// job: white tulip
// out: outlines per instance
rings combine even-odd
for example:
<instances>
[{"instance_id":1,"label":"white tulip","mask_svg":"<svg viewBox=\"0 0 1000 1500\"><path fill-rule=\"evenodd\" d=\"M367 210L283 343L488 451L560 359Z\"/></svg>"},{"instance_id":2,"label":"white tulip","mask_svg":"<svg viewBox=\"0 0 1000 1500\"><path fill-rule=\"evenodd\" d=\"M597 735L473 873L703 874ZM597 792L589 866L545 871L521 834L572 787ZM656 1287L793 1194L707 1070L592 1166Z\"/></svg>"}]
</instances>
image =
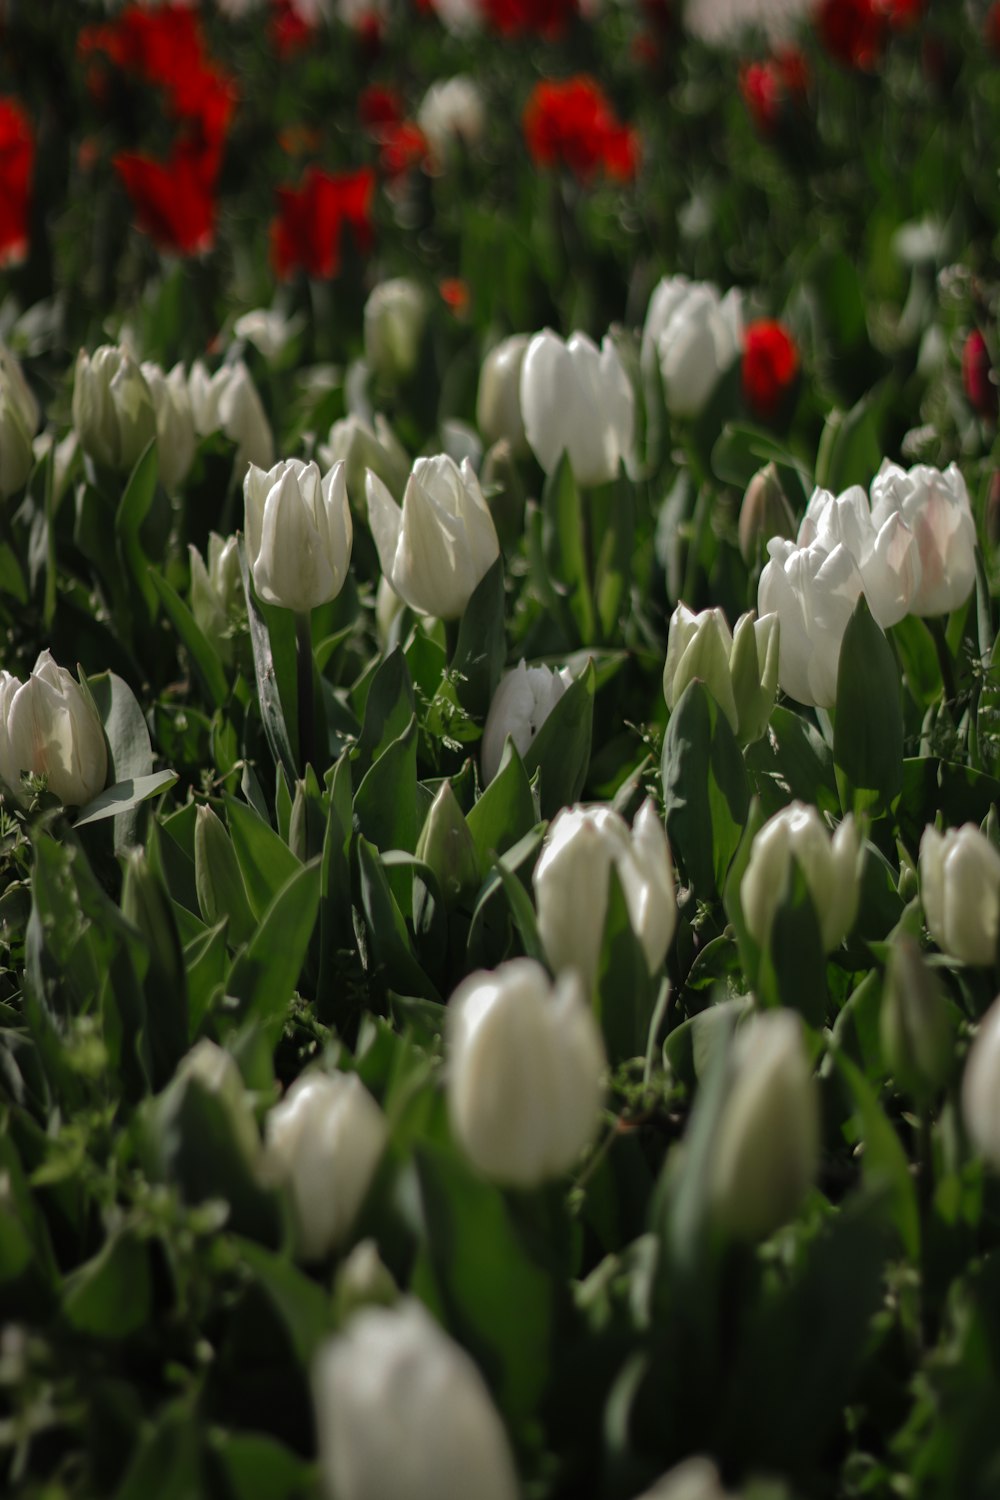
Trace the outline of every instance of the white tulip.
<instances>
[{"instance_id":1,"label":"white tulip","mask_svg":"<svg viewBox=\"0 0 1000 1500\"><path fill-rule=\"evenodd\" d=\"M947 829L942 833L928 825L921 838L919 857L921 898L930 933L944 952L970 965L989 966L996 962L1000 932L1000 852L975 824L968 823L957 829Z\"/></svg>"},{"instance_id":2,"label":"white tulip","mask_svg":"<svg viewBox=\"0 0 1000 1500\"><path fill-rule=\"evenodd\" d=\"M707 283L691 283L679 276L660 283L652 296L643 338L647 367L654 347L658 358L667 409L677 417L694 418L702 411L722 377L741 355L743 332L742 305L739 293L734 289L721 298L715 287Z\"/></svg>"},{"instance_id":3,"label":"white tulip","mask_svg":"<svg viewBox=\"0 0 1000 1500\"><path fill-rule=\"evenodd\" d=\"M411 468L411 460L385 417L380 413L375 413L371 425L353 413L337 421L331 426L326 443L318 446L318 459L328 469L341 459L345 463L348 494L355 507L360 506L364 492L366 472L369 468L384 482L394 496L401 496Z\"/></svg>"},{"instance_id":4,"label":"white tulip","mask_svg":"<svg viewBox=\"0 0 1000 1500\"><path fill-rule=\"evenodd\" d=\"M634 440L634 394L614 343L606 335L600 350L586 334L576 331L566 342L547 329L531 338L521 366L520 403L527 440L545 474L553 474L564 451L568 456L576 481L584 488L608 483L617 476L621 462L632 457Z\"/></svg>"},{"instance_id":5,"label":"white tulip","mask_svg":"<svg viewBox=\"0 0 1000 1500\"><path fill-rule=\"evenodd\" d=\"M515 455L527 454L528 447L521 410L520 389L522 365L530 342L530 335L518 334L504 339L486 354L480 374L476 412L477 424L487 446L506 439Z\"/></svg>"},{"instance_id":6,"label":"white tulip","mask_svg":"<svg viewBox=\"0 0 1000 1500\"><path fill-rule=\"evenodd\" d=\"M367 363L379 379L390 385L396 384L414 372L418 360L421 342L429 311L426 293L419 284L406 278L396 278L382 282L373 289L364 307L364 340Z\"/></svg>"},{"instance_id":7,"label":"white tulip","mask_svg":"<svg viewBox=\"0 0 1000 1500\"><path fill-rule=\"evenodd\" d=\"M211 531L208 540L207 564L193 544L188 544L191 574L190 593L191 610L203 633L218 646L228 647L226 636L231 620L243 605L243 591L239 560L238 542L236 536L224 538Z\"/></svg>"},{"instance_id":8,"label":"white tulip","mask_svg":"<svg viewBox=\"0 0 1000 1500\"><path fill-rule=\"evenodd\" d=\"M775 612L780 622L778 681L783 691L803 704L830 707L836 702L839 661L843 637L864 585L856 560L842 543L828 551L819 540L801 548L778 536L768 543L769 560L762 571L758 587L758 610L761 616Z\"/></svg>"},{"instance_id":9,"label":"white tulip","mask_svg":"<svg viewBox=\"0 0 1000 1500\"><path fill-rule=\"evenodd\" d=\"M876 526L866 493L856 484L838 496L819 488L814 491L799 529L797 543L801 548L816 541L830 553L839 544L845 546L857 565L870 609L879 626L886 629L900 621L910 610L921 584L922 565L916 536L899 510L887 515Z\"/></svg>"},{"instance_id":10,"label":"white tulip","mask_svg":"<svg viewBox=\"0 0 1000 1500\"><path fill-rule=\"evenodd\" d=\"M621 883L632 929L642 946L651 975L661 967L676 926L677 910L673 868L665 828L652 800L646 799L636 816L631 833L623 818L610 807L584 805L563 809L551 823L533 874L539 929L547 958L554 970L577 969L589 991L596 982L608 902L610 872L613 865Z\"/></svg>"},{"instance_id":11,"label":"white tulip","mask_svg":"<svg viewBox=\"0 0 1000 1500\"><path fill-rule=\"evenodd\" d=\"M520 755L524 755L538 731L573 680L568 668L557 671L544 666L528 668L523 660L502 678L491 701L484 728L480 756L484 784L492 781L499 769L506 740L509 735Z\"/></svg>"},{"instance_id":12,"label":"white tulip","mask_svg":"<svg viewBox=\"0 0 1000 1500\"><path fill-rule=\"evenodd\" d=\"M392 1307L365 1307L353 1315L343 1332L321 1346L314 1363L312 1379L322 1481L331 1500L515 1500L520 1491L507 1435L479 1370L463 1349L446 1335L418 1301L405 1297Z\"/></svg>"},{"instance_id":13,"label":"white tulip","mask_svg":"<svg viewBox=\"0 0 1000 1500\"><path fill-rule=\"evenodd\" d=\"M288 319L279 310L259 308L246 313L236 320L233 331L237 338L245 340L254 345L266 361L273 363L281 357L291 341L301 330L304 325L304 318L300 313Z\"/></svg>"},{"instance_id":14,"label":"white tulip","mask_svg":"<svg viewBox=\"0 0 1000 1500\"><path fill-rule=\"evenodd\" d=\"M466 1156L485 1177L513 1186L531 1189L568 1171L597 1132L604 1093L603 1077L607 1064L601 1036L576 972L565 972L553 986L541 964L522 957L501 965L493 972L480 971L467 977L453 994L448 1007L448 1104L453 1133Z\"/></svg>"},{"instance_id":15,"label":"white tulip","mask_svg":"<svg viewBox=\"0 0 1000 1500\"><path fill-rule=\"evenodd\" d=\"M157 425L151 393L138 365L124 349L109 344L97 349L92 357L81 349L76 364L72 402L73 423L83 447L97 463L121 471L129 471L156 433Z\"/></svg>"},{"instance_id":16,"label":"white tulip","mask_svg":"<svg viewBox=\"0 0 1000 1500\"><path fill-rule=\"evenodd\" d=\"M495 526L474 471L466 459L459 468L447 455L417 459L406 486L401 508L375 473L369 471L366 482L369 522L383 572L396 592L416 612L445 620L458 618L464 611L473 591L500 554Z\"/></svg>"},{"instance_id":17,"label":"white tulip","mask_svg":"<svg viewBox=\"0 0 1000 1500\"><path fill-rule=\"evenodd\" d=\"M720 608L694 613L682 603L677 606L670 621L663 679L664 698L671 712L691 680L702 679L742 743L750 743L764 734L777 689L780 635L777 616L773 614L757 619L752 611L740 617L733 635Z\"/></svg>"},{"instance_id":18,"label":"white tulip","mask_svg":"<svg viewBox=\"0 0 1000 1500\"><path fill-rule=\"evenodd\" d=\"M815 807L795 801L768 820L755 836L741 884L741 901L747 926L761 948L768 947L773 919L792 879L793 860L801 867L814 909L825 953L838 947L853 925L857 913L865 854L853 816L848 815L839 825L832 837Z\"/></svg>"},{"instance_id":19,"label":"white tulip","mask_svg":"<svg viewBox=\"0 0 1000 1500\"><path fill-rule=\"evenodd\" d=\"M103 728L93 703L70 673L56 664L48 650L41 652L28 679L23 683L6 671L0 672L0 776L15 797L21 794L21 773L47 777L47 788L65 805L83 806L105 787L108 769L107 752Z\"/></svg>"},{"instance_id":20,"label":"white tulip","mask_svg":"<svg viewBox=\"0 0 1000 1500\"><path fill-rule=\"evenodd\" d=\"M344 464L339 464L322 478L317 464L290 458L266 472L251 464L244 482L247 554L256 590L264 601L303 613L338 596L346 580L352 545L352 523L347 494Z\"/></svg>"},{"instance_id":21,"label":"white tulip","mask_svg":"<svg viewBox=\"0 0 1000 1500\"><path fill-rule=\"evenodd\" d=\"M265 1164L270 1180L288 1188L294 1210L301 1254L307 1262L320 1259L345 1240L350 1233L388 1139L388 1126L381 1110L355 1073L310 1072L298 1076L281 1102L269 1112L265 1122Z\"/></svg>"},{"instance_id":22,"label":"white tulip","mask_svg":"<svg viewBox=\"0 0 1000 1500\"><path fill-rule=\"evenodd\" d=\"M1000 999L994 1001L980 1023L966 1062L962 1083L962 1111L967 1131L975 1148L995 1170L1000 1170Z\"/></svg>"},{"instance_id":23,"label":"white tulip","mask_svg":"<svg viewBox=\"0 0 1000 1500\"><path fill-rule=\"evenodd\" d=\"M952 612L966 602L975 582L976 529L965 481L954 462L945 471L919 464L907 471L885 460L871 485L872 517L878 528L898 515L915 537L920 559L920 578L909 604L910 612L922 617Z\"/></svg>"},{"instance_id":24,"label":"white tulip","mask_svg":"<svg viewBox=\"0 0 1000 1500\"><path fill-rule=\"evenodd\" d=\"M727 1500L727 1493L722 1487L717 1466L710 1460L703 1457L693 1457L674 1467L638 1498L638 1500Z\"/></svg>"},{"instance_id":25,"label":"white tulip","mask_svg":"<svg viewBox=\"0 0 1000 1500\"><path fill-rule=\"evenodd\" d=\"M254 382L244 361L239 360L222 366L211 376L202 361L195 361L190 370L189 391L196 432L201 436L208 436L221 430L228 439L237 445L235 468L240 475L250 463L262 469L269 469L274 461L273 435Z\"/></svg>"},{"instance_id":26,"label":"white tulip","mask_svg":"<svg viewBox=\"0 0 1000 1500\"><path fill-rule=\"evenodd\" d=\"M417 124L424 134L437 161L445 161L458 144L472 148L482 139L486 124L486 113L481 92L472 78L466 75L457 75L449 79L432 83L417 110Z\"/></svg>"},{"instance_id":27,"label":"white tulip","mask_svg":"<svg viewBox=\"0 0 1000 1500\"><path fill-rule=\"evenodd\" d=\"M197 441L186 374L183 365L178 362L167 375L155 362L144 362L140 367L152 398L156 418L158 470L161 481L168 492L175 493L186 477L194 460Z\"/></svg>"}]
</instances>

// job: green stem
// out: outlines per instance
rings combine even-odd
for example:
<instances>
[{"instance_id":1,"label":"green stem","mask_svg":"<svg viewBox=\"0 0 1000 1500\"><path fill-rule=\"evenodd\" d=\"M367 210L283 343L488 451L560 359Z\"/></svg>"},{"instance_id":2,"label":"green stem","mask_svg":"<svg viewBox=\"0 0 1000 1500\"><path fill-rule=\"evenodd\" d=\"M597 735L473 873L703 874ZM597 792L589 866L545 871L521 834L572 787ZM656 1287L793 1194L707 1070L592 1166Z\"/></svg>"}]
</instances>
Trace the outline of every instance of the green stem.
<instances>
[{"instance_id":1,"label":"green stem","mask_svg":"<svg viewBox=\"0 0 1000 1500\"><path fill-rule=\"evenodd\" d=\"M932 1122L929 1107L922 1103L918 1105L919 1113L918 1136L918 1203L920 1226L921 1279L920 1290L920 1314L921 1338L924 1349L930 1348L933 1342L933 1329L930 1311L927 1284L927 1269L929 1261L928 1245L931 1225L934 1186Z\"/></svg>"},{"instance_id":2,"label":"green stem","mask_svg":"<svg viewBox=\"0 0 1000 1500\"><path fill-rule=\"evenodd\" d=\"M957 685L955 677L954 664L947 642L944 626L941 617L931 617L926 621L934 643L946 703L953 704L957 698Z\"/></svg>"},{"instance_id":3,"label":"green stem","mask_svg":"<svg viewBox=\"0 0 1000 1500\"><path fill-rule=\"evenodd\" d=\"M315 706L314 696L312 639L310 612L296 613L296 652L300 767L304 775L307 766L311 764L317 769L316 753Z\"/></svg>"}]
</instances>

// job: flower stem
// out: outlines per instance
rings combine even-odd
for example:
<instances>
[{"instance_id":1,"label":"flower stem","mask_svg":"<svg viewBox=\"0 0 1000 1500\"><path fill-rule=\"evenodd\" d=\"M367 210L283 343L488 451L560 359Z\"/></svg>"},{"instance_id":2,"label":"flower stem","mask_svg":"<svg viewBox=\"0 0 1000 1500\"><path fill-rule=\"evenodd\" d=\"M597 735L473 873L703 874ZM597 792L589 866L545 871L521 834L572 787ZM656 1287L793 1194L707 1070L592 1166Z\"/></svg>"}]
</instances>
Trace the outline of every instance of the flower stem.
<instances>
[{"instance_id":1,"label":"flower stem","mask_svg":"<svg viewBox=\"0 0 1000 1500\"><path fill-rule=\"evenodd\" d=\"M953 659L947 643L944 625L940 617L931 617L926 622L934 642L946 704L953 704L957 698L957 688Z\"/></svg>"},{"instance_id":2,"label":"flower stem","mask_svg":"<svg viewBox=\"0 0 1000 1500\"><path fill-rule=\"evenodd\" d=\"M296 612L296 650L299 744L299 759L302 773L310 763L316 768L315 715L311 621L310 612Z\"/></svg>"}]
</instances>

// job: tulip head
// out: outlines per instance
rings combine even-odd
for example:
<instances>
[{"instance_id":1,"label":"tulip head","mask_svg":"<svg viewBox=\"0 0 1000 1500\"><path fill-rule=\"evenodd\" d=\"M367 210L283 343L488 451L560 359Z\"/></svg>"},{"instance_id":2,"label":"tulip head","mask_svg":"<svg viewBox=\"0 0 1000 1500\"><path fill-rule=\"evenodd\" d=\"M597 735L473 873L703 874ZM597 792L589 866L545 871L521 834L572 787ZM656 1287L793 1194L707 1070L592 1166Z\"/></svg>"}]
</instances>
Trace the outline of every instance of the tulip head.
<instances>
[{"instance_id":1,"label":"tulip head","mask_svg":"<svg viewBox=\"0 0 1000 1500\"><path fill-rule=\"evenodd\" d=\"M290 458L266 472L251 464L244 482L247 552L256 590L263 600L303 614L337 597L346 580L351 555L352 527L343 462L322 477L317 465Z\"/></svg>"},{"instance_id":2,"label":"tulip head","mask_svg":"<svg viewBox=\"0 0 1000 1500\"><path fill-rule=\"evenodd\" d=\"M381 282L370 294L364 309L364 338L366 361L380 382L392 386L412 375L416 368L429 309L426 293L419 284L406 278L397 278Z\"/></svg>"},{"instance_id":3,"label":"tulip head","mask_svg":"<svg viewBox=\"0 0 1000 1500\"><path fill-rule=\"evenodd\" d=\"M177 363L167 375L155 362L143 362L141 372L150 391L156 419L157 455L160 480L168 492L175 493L186 477L194 460L197 442L187 378L183 365Z\"/></svg>"},{"instance_id":4,"label":"tulip head","mask_svg":"<svg viewBox=\"0 0 1000 1500\"><path fill-rule=\"evenodd\" d=\"M554 472L564 451L568 456L576 482L584 487L599 486L616 478L621 462L631 459L634 443L634 397L630 381L612 340L605 336L600 350L586 334L574 332L566 342L547 329L531 338L521 366L520 405L527 441L546 475Z\"/></svg>"},{"instance_id":5,"label":"tulip head","mask_svg":"<svg viewBox=\"0 0 1000 1500\"><path fill-rule=\"evenodd\" d=\"M976 531L967 489L961 472L953 462L943 471L921 463L907 471L885 460L871 486L872 517L878 527L897 514L914 536L919 557L919 576L909 602L909 612L922 616L932 616L951 612L965 603L975 583Z\"/></svg>"},{"instance_id":6,"label":"tulip head","mask_svg":"<svg viewBox=\"0 0 1000 1500\"><path fill-rule=\"evenodd\" d=\"M14 795L20 797L22 773L46 777L48 789L65 805L84 806L105 787L108 768L107 751L103 728L93 703L70 673L56 664L48 650L41 652L27 681L23 682L5 671L0 673L0 776Z\"/></svg>"},{"instance_id":7,"label":"tulip head","mask_svg":"<svg viewBox=\"0 0 1000 1500\"><path fill-rule=\"evenodd\" d=\"M942 951L970 965L989 966L996 962L1000 935L1000 850L972 823L940 832L932 826L925 828L920 844L919 865L921 897L928 928Z\"/></svg>"},{"instance_id":8,"label":"tulip head","mask_svg":"<svg viewBox=\"0 0 1000 1500\"><path fill-rule=\"evenodd\" d=\"M824 952L832 952L850 931L857 913L865 854L852 815L845 818L831 837L815 807L794 801L766 822L755 837L740 889L743 914L751 934L762 950L768 947L774 917L790 886L794 860L801 869L814 908Z\"/></svg>"},{"instance_id":9,"label":"tulip head","mask_svg":"<svg viewBox=\"0 0 1000 1500\"><path fill-rule=\"evenodd\" d=\"M693 420L703 410L723 375L735 364L742 350L743 326L741 298L734 289L721 299L715 287L707 283L693 283L681 276L661 281L652 295L643 336L644 358L648 366L654 354L659 364L666 406L674 416Z\"/></svg>"},{"instance_id":10,"label":"tulip head","mask_svg":"<svg viewBox=\"0 0 1000 1500\"><path fill-rule=\"evenodd\" d=\"M156 433L157 425L152 395L140 368L126 351L118 346L103 345L91 356L81 349L76 364L72 405L73 423L83 447L98 464L120 471L129 471Z\"/></svg>"},{"instance_id":11,"label":"tulip head","mask_svg":"<svg viewBox=\"0 0 1000 1500\"><path fill-rule=\"evenodd\" d=\"M484 1176L512 1186L531 1189L570 1170L597 1131L603 1099L606 1059L600 1033L577 974L566 971L553 986L542 966L529 958L511 960L492 972L480 971L469 976L456 990L448 1006L448 1101L453 1133L466 1156Z\"/></svg>"},{"instance_id":12,"label":"tulip head","mask_svg":"<svg viewBox=\"0 0 1000 1500\"><path fill-rule=\"evenodd\" d=\"M493 521L471 464L465 459L460 468L449 456L417 458L406 486L401 508L375 473L369 471L366 482L369 521L383 573L399 596L416 612L445 620L458 618L463 613L474 590L499 555L499 543Z\"/></svg>"},{"instance_id":13,"label":"tulip head","mask_svg":"<svg viewBox=\"0 0 1000 1500\"><path fill-rule=\"evenodd\" d=\"M962 1083L962 1114L972 1144L994 1170L1000 1170L1000 999L994 1001L980 1023L966 1062Z\"/></svg>"},{"instance_id":14,"label":"tulip head","mask_svg":"<svg viewBox=\"0 0 1000 1500\"><path fill-rule=\"evenodd\" d=\"M484 728L480 759L484 784L492 781L499 769L508 735L522 756L526 753L538 731L573 680L568 668L557 671L544 666L528 668L523 660L502 678L491 701Z\"/></svg>"},{"instance_id":15,"label":"tulip head","mask_svg":"<svg viewBox=\"0 0 1000 1500\"><path fill-rule=\"evenodd\" d=\"M478 428L487 446L506 439L514 455L527 454L528 447L520 401L521 370L531 337L518 333L503 340L489 351L483 363L479 381L476 414Z\"/></svg>"}]
</instances>

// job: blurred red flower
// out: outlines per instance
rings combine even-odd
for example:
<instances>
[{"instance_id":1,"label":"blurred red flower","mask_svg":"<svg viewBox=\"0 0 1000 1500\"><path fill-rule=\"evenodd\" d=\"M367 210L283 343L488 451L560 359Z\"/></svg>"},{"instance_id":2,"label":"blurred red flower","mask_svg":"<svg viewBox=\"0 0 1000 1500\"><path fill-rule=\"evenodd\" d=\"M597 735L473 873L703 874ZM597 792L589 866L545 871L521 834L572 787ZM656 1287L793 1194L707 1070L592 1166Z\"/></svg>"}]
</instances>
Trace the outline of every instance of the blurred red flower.
<instances>
[{"instance_id":1,"label":"blurred red flower","mask_svg":"<svg viewBox=\"0 0 1000 1500\"><path fill-rule=\"evenodd\" d=\"M920 19L925 8L925 0L881 0L881 7L891 28L895 30L904 30L912 28Z\"/></svg>"},{"instance_id":2,"label":"blurred red flower","mask_svg":"<svg viewBox=\"0 0 1000 1500\"><path fill-rule=\"evenodd\" d=\"M485 22L502 35L509 36L530 32L551 40L563 34L578 11L578 0L481 0L481 9Z\"/></svg>"},{"instance_id":3,"label":"blurred red flower","mask_svg":"<svg viewBox=\"0 0 1000 1500\"><path fill-rule=\"evenodd\" d=\"M746 405L758 419L769 421L777 415L798 374L799 356L796 344L788 331L779 321L759 320L748 326L745 332L742 366L742 388Z\"/></svg>"},{"instance_id":4,"label":"blurred red flower","mask_svg":"<svg viewBox=\"0 0 1000 1500\"><path fill-rule=\"evenodd\" d=\"M10 98L0 98L0 268L21 263L26 257L29 244L28 220L32 177L35 152L34 135L29 121L18 102Z\"/></svg>"},{"instance_id":5,"label":"blurred red flower","mask_svg":"<svg viewBox=\"0 0 1000 1500\"><path fill-rule=\"evenodd\" d=\"M358 101L358 116L363 128L376 140L381 139L386 129L402 124L404 116L404 105L399 93L393 88L378 84L371 84L361 91Z\"/></svg>"},{"instance_id":6,"label":"blurred red flower","mask_svg":"<svg viewBox=\"0 0 1000 1500\"><path fill-rule=\"evenodd\" d=\"M397 124L387 125L379 135L380 143L379 165L387 178L395 180L407 172L424 164L428 156L428 142L423 132L415 123L404 121Z\"/></svg>"},{"instance_id":7,"label":"blurred red flower","mask_svg":"<svg viewBox=\"0 0 1000 1500\"><path fill-rule=\"evenodd\" d=\"M120 153L112 161L131 199L138 227L149 235L161 250L185 256L200 254L212 247L214 240L216 201L215 189L217 164L214 152L203 153L180 143L165 164L139 153Z\"/></svg>"},{"instance_id":8,"label":"blurred red flower","mask_svg":"<svg viewBox=\"0 0 1000 1500\"><path fill-rule=\"evenodd\" d=\"M536 165L546 167L564 164L581 180L589 180L600 169L617 180L627 180L634 176L639 161L639 140L636 132L620 124L597 81L588 75L578 75L563 81L540 81L533 89L523 113L523 127L529 152Z\"/></svg>"},{"instance_id":9,"label":"blurred red flower","mask_svg":"<svg viewBox=\"0 0 1000 1500\"><path fill-rule=\"evenodd\" d=\"M333 279L340 271L342 236L345 228L349 229L360 252L369 251L373 240L372 204L375 188L375 173L367 166L354 172L334 174L313 166L306 172L301 188L277 188L279 212L271 225L271 259L276 275L286 280L299 266L316 279Z\"/></svg>"},{"instance_id":10,"label":"blurred red flower","mask_svg":"<svg viewBox=\"0 0 1000 1500\"><path fill-rule=\"evenodd\" d=\"M268 33L271 43L279 57L285 58L307 47L312 40L316 29L299 11L292 0L271 0L271 13L268 25Z\"/></svg>"},{"instance_id":11,"label":"blurred red flower","mask_svg":"<svg viewBox=\"0 0 1000 1500\"><path fill-rule=\"evenodd\" d=\"M1000 56L1000 0L991 6L984 23L984 34L987 45Z\"/></svg>"},{"instance_id":12,"label":"blurred red flower","mask_svg":"<svg viewBox=\"0 0 1000 1500\"><path fill-rule=\"evenodd\" d=\"M832 58L849 67L868 70L879 61L885 37L886 17L884 7L876 0L821 0L816 15L816 26L823 45Z\"/></svg>"},{"instance_id":13,"label":"blurred red flower","mask_svg":"<svg viewBox=\"0 0 1000 1500\"><path fill-rule=\"evenodd\" d=\"M968 400L974 411L981 416L992 418L996 417L998 408L998 390L991 378L991 360L987 344L982 332L974 328L967 336L963 346L961 362L963 385Z\"/></svg>"},{"instance_id":14,"label":"blurred red flower","mask_svg":"<svg viewBox=\"0 0 1000 1500\"><path fill-rule=\"evenodd\" d=\"M468 314L471 303L471 295L468 283L460 277L449 277L441 280L438 285L439 292L443 300L456 317L463 318Z\"/></svg>"},{"instance_id":15,"label":"blurred red flower","mask_svg":"<svg viewBox=\"0 0 1000 1500\"><path fill-rule=\"evenodd\" d=\"M776 132L791 107L801 104L807 92L809 80L808 64L803 54L797 48L786 48L766 60L746 65L741 69L739 79L740 90L754 124L762 135L771 136Z\"/></svg>"}]
</instances>

